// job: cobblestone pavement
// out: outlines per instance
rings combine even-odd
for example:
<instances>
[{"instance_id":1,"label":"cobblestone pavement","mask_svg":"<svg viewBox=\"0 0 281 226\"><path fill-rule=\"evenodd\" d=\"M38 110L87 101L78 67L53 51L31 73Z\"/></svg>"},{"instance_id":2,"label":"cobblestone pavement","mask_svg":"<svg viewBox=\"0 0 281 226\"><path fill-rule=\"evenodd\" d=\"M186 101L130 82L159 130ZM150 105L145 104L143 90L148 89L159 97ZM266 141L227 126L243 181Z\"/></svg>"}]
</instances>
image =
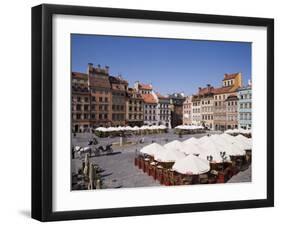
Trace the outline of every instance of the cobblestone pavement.
<instances>
[{"instance_id":1,"label":"cobblestone pavement","mask_svg":"<svg viewBox=\"0 0 281 226\"><path fill-rule=\"evenodd\" d=\"M151 143L154 141L160 144L164 144L173 140L177 139L183 141L193 136L198 138L207 134L203 134L185 135L181 138L174 134L172 130L165 134L148 135L144 136L136 136L128 138L129 141L135 142L139 141L143 137L145 142L142 144L127 145L122 147L118 146L113 146L113 153L109 155L104 155L90 158L92 161L104 170L102 173L103 183L106 188L133 187L160 186L158 181L153 180L153 178L144 173L140 170L134 165L134 158L136 155L136 150L139 151L142 147ZM82 147L87 146L88 140L92 135L90 134L79 134L73 138L73 145L76 146L77 145ZM99 142L98 146L99 145L104 145L115 142L118 142L120 138L116 137L117 138L97 138ZM72 172L76 174L81 164L81 160L77 157L72 160Z\"/></svg>"}]
</instances>

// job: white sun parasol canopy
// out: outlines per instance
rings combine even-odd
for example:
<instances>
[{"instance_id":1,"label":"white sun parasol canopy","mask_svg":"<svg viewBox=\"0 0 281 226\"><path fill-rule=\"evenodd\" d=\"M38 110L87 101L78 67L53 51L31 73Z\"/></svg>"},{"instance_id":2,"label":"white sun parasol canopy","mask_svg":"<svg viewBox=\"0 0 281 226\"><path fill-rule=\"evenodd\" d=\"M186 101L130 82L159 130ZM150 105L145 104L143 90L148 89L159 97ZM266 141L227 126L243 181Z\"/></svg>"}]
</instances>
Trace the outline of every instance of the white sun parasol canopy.
<instances>
[{"instance_id":1,"label":"white sun parasol canopy","mask_svg":"<svg viewBox=\"0 0 281 226\"><path fill-rule=\"evenodd\" d=\"M207 142L209 139L209 137L205 136L202 137L198 139L199 144L201 144Z\"/></svg>"},{"instance_id":2,"label":"white sun parasol canopy","mask_svg":"<svg viewBox=\"0 0 281 226\"><path fill-rule=\"evenodd\" d=\"M206 150L205 151L201 153L200 153L199 157L200 157L207 160L209 156L210 157L211 155L212 159L211 162L216 163L221 163L226 161L230 161L229 155L226 154L222 157L221 153L226 152L223 148L210 139L209 139L205 142L198 145Z\"/></svg>"},{"instance_id":3,"label":"white sun parasol canopy","mask_svg":"<svg viewBox=\"0 0 281 226\"><path fill-rule=\"evenodd\" d=\"M159 153L168 151L164 148L164 147L157 143L154 143L150 144L144 147L140 150L141 153L146 154L152 156L154 156L158 154Z\"/></svg>"},{"instance_id":4,"label":"white sun parasol canopy","mask_svg":"<svg viewBox=\"0 0 281 226\"><path fill-rule=\"evenodd\" d=\"M180 159L183 159L186 155L184 153L177 150L171 149L167 149L166 151L158 152L154 155L154 159L159 162L174 162Z\"/></svg>"},{"instance_id":5,"label":"white sun parasol canopy","mask_svg":"<svg viewBox=\"0 0 281 226\"><path fill-rule=\"evenodd\" d=\"M245 155L246 153L244 149L240 146L236 145L235 143L228 139L225 139L219 135L213 135L210 137L210 141L211 140L218 145L225 151L227 155L232 156L238 156Z\"/></svg>"},{"instance_id":6,"label":"white sun parasol canopy","mask_svg":"<svg viewBox=\"0 0 281 226\"><path fill-rule=\"evenodd\" d=\"M252 149L252 140L250 138L246 138L246 137L242 135L237 135L239 136L234 137L235 141L237 141L243 143L244 146L246 150L248 150Z\"/></svg>"},{"instance_id":7,"label":"white sun parasol canopy","mask_svg":"<svg viewBox=\"0 0 281 226\"><path fill-rule=\"evenodd\" d=\"M251 139L247 138L242 135L239 135L235 137L230 135L224 134L219 135L224 138L228 140L237 146L243 149L244 150L251 150L252 148L252 146Z\"/></svg>"},{"instance_id":8,"label":"white sun parasol canopy","mask_svg":"<svg viewBox=\"0 0 281 226\"><path fill-rule=\"evenodd\" d=\"M183 143L177 140L174 140L170 142L165 144L164 147L168 149L178 150L182 148L183 148Z\"/></svg>"},{"instance_id":9,"label":"white sun parasol canopy","mask_svg":"<svg viewBox=\"0 0 281 226\"><path fill-rule=\"evenodd\" d=\"M199 139L192 137L188 139L183 142L185 144L191 143L195 144L199 144Z\"/></svg>"},{"instance_id":10,"label":"white sun parasol canopy","mask_svg":"<svg viewBox=\"0 0 281 226\"><path fill-rule=\"evenodd\" d=\"M183 174L187 174L196 175L205 173L209 171L210 169L210 165L208 161L199 157L193 155L189 155L184 158L176 161L172 168L177 172Z\"/></svg>"},{"instance_id":11,"label":"white sun parasol canopy","mask_svg":"<svg viewBox=\"0 0 281 226\"><path fill-rule=\"evenodd\" d=\"M203 148L198 145L191 142L187 143L183 143L183 148L179 150L182 152L183 152L188 155L189 154L199 155L200 154L205 151L204 148Z\"/></svg>"}]
</instances>

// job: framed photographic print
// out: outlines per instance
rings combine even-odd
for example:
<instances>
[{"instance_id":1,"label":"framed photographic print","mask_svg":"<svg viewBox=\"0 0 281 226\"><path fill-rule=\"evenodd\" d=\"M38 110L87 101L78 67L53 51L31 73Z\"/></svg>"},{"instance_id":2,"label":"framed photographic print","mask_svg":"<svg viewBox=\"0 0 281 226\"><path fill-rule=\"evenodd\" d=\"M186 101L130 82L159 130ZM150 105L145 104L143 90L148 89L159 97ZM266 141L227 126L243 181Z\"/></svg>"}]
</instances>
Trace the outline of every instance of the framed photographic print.
<instances>
[{"instance_id":1,"label":"framed photographic print","mask_svg":"<svg viewBox=\"0 0 281 226\"><path fill-rule=\"evenodd\" d=\"M274 206L274 19L152 11L43 4L32 8L32 217L41 221L47 221L126 216L265 207Z\"/></svg>"}]
</instances>

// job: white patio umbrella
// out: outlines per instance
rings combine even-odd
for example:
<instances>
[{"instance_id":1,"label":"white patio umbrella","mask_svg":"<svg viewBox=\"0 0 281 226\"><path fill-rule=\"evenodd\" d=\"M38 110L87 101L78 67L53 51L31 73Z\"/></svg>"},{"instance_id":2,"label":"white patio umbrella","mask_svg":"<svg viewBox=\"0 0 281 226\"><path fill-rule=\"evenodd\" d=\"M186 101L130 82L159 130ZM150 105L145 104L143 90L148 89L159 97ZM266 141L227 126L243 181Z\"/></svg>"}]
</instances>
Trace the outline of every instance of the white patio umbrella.
<instances>
[{"instance_id":1,"label":"white patio umbrella","mask_svg":"<svg viewBox=\"0 0 281 226\"><path fill-rule=\"evenodd\" d=\"M180 125L178 126L174 127L177 129L185 129L185 126L184 125Z\"/></svg>"},{"instance_id":2,"label":"white patio umbrella","mask_svg":"<svg viewBox=\"0 0 281 226\"><path fill-rule=\"evenodd\" d=\"M199 142L199 139L192 137L182 142L185 144L193 143L194 144L199 144L200 140Z\"/></svg>"},{"instance_id":3,"label":"white patio umbrella","mask_svg":"<svg viewBox=\"0 0 281 226\"><path fill-rule=\"evenodd\" d=\"M244 147L245 150L251 150L252 148L252 143L251 139L247 138L242 135L237 135L239 136L234 137L234 141L235 143L239 143L240 145Z\"/></svg>"},{"instance_id":4,"label":"white patio umbrella","mask_svg":"<svg viewBox=\"0 0 281 226\"><path fill-rule=\"evenodd\" d=\"M234 136L224 133L219 135L225 139L229 140L230 141L234 141Z\"/></svg>"},{"instance_id":5,"label":"white patio umbrella","mask_svg":"<svg viewBox=\"0 0 281 226\"><path fill-rule=\"evenodd\" d=\"M182 148L183 148L183 146L182 142L181 142L177 140L174 140L170 142L165 144L164 147L168 149L178 150Z\"/></svg>"},{"instance_id":6,"label":"white patio umbrella","mask_svg":"<svg viewBox=\"0 0 281 226\"><path fill-rule=\"evenodd\" d=\"M209 171L210 170L210 166L209 161L193 155L189 155L184 158L176 161L172 168L174 170L179 173L184 174L191 174L196 175L205 173Z\"/></svg>"},{"instance_id":7,"label":"white patio umbrella","mask_svg":"<svg viewBox=\"0 0 281 226\"><path fill-rule=\"evenodd\" d=\"M141 130L145 130L150 128L151 127L145 125L140 127Z\"/></svg>"},{"instance_id":8,"label":"white patio umbrella","mask_svg":"<svg viewBox=\"0 0 281 226\"><path fill-rule=\"evenodd\" d=\"M155 156L157 154L161 152L165 152L167 151L164 147L157 143L154 143L150 144L144 147L140 150L141 153L146 154L151 156Z\"/></svg>"},{"instance_id":9,"label":"white patio umbrella","mask_svg":"<svg viewBox=\"0 0 281 226\"><path fill-rule=\"evenodd\" d=\"M223 160L221 153L225 152L225 150L213 141L210 139L203 143L200 143L199 146L205 149L205 151L201 153L200 153L199 157L200 157L204 159L208 160L209 155L210 156L212 157L212 161L210 162L217 163L221 163L226 161L230 161L230 159L228 155L226 153Z\"/></svg>"},{"instance_id":10,"label":"white patio umbrella","mask_svg":"<svg viewBox=\"0 0 281 226\"><path fill-rule=\"evenodd\" d=\"M247 129L240 128L238 131L240 132L238 133L246 134L250 134L251 132L251 130L247 130Z\"/></svg>"},{"instance_id":11,"label":"white patio umbrella","mask_svg":"<svg viewBox=\"0 0 281 226\"><path fill-rule=\"evenodd\" d=\"M140 127L136 126L135 126L131 129L135 131L141 130L140 129Z\"/></svg>"},{"instance_id":12,"label":"white patio umbrella","mask_svg":"<svg viewBox=\"0 0 281 226\"><path fill-rule=\"evenodd\" d=\"M231 141L222 137L218 135L212 135L210 138L213 142L219 145L225 151L227 155L232 156L238 156L245 155L246 153L244 149L239 146L236 145L235 142L231 142Z\"/></svg>"},{"instance_id":13,"label":"white patio umbrella","mask_svg":"<svg viewBox=\"0 0 281 226\"><path fill-rule=\"evenodd\" d=\"M159 129L166 129L167 127L163 125L158 126Z\"/></svg>"},{"instance_id":14,"label":"white patio umbrella","mask_svg":"<svg viewBox=\"0 0 281 226\"><path fill-rule=\"evenodd\" d=\"M209 137L205 136L202 137L197 140L199 140L199 144L201 144L207 142L209 139Z\"/></svg>"},{"instance_id":15,"label":"white patio umbrella","mask_svg":"<svg viewBox=\"0 0 281 226\"><path fill-rule=\"evenodd\" d=\"M232 134L233 132L233 130L231 129L227 129L229 130L225 130L224 133L228 134Z\"/></svg>"},{"instance_id":16,"label":"white patio umbrella","mask_svg":"<svg viewBox=\"0 0 281 226\"><path fill-rule=\"evenodd\" d=\"M219 135L224 138L228 140L237 146L245 150L246 150L252 149L252 145L251 140L252 139L244 138L248 140L243 140L245 139L243 138L240 137L243 135L239 135L235 137L230 135L224 134Z\"/></svg>"},{"instance_id":17,"label":"white patio umbrella","mask_svg":"<svg viewBox=\"0 0 281 226\"><path fill-rule=\"evenodd\" d=\"M132 129L132 127L130 126L126 126L125 125L124 130L131 131Z\"/></svg>"},{"instance_id":18,"label":"white patio umbrella","mask_svg":"<svg viewBox=\"0 0 281 226\"><path fill-rule=\"evenodd\" d=\"M239 140L245 143L250 144L252 143L251 138L248 138L240 134L236 136L235 139Z\"/></svg>"},{"instance_id":19,"label":"white patio umbrella","mask_svg":"<svg viewBox=\"0 0 281 226\"><path fill-rule=\"evenodd\" d=\"M184 153L177 150L172 149L168 149L165 151L163 151L155 153L154 158L156 161L161 162L174 162L185 157L186 155Z\"/></svg>"},{"instance_id":20,"label":"white patio umbrella","mask_svg":"<svg viewBox=\"0 0 281 226\"><path fill-rule=\"evenodd\" d=\"M183 147L179 150L182 152L183 152L188 155L188 154L199 155L201 155L199 154L205 151L204 148L203 148L198 145L191 142L188 143L183 143Z\"/></svg>"},{"instance_id":21,"label":"white patio umbrella","mask_svg":"<svg viewBox=\"0 0 281 226\"><path fill-rule=\"evenodd\" d=\"M111 132L116 131L116 128L114 127L110 127L106 129L108 130L106 131Z\"/></svg>"},{"instance_id":22,"label":"white patio umbrella","mask_svg":"<svg viewBox=\"0 0 281 226\"><path fill-rule=\"evenodd\" d=\"M107 128L103 127L99 127L95 129L97 130L96 131L106 132L107 130Z\"/></svg>"}]
</instances>

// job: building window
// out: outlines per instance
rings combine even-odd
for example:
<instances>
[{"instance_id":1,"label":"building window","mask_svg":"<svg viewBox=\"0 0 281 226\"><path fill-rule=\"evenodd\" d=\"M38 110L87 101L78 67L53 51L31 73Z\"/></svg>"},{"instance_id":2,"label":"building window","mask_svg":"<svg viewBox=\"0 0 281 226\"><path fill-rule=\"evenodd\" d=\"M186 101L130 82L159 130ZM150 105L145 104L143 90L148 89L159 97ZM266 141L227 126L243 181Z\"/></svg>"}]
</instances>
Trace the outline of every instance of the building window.
<instances>
[{"instance_id":1,"label":"building window","mask_svg":"<svg viewBox=\"0 0 281 226\"><path fill-rule=\"evenodd\" d=\"M102 102L102 97L99 97L99 102Z\"/></svg>"},{"instance_id":2,"label":"building window","mask_svg":"<svg viewBox=\"0 0 281 226\"><path fill-rule=\"evenodd\" d=\"M99 113L99 119L101 120L103 118L101 113L100 115Z\"/></svg>"},{"instance_id":3,"label":"building window","mask_svg":"<svg viewBox=\"0 0 281 226\"><path fill-rule=\"evenodd\" d=\"M76 105L76 110L79 111L81 110L81 105L77 104L79 105Z\"/></svg>"}]
</instances>

